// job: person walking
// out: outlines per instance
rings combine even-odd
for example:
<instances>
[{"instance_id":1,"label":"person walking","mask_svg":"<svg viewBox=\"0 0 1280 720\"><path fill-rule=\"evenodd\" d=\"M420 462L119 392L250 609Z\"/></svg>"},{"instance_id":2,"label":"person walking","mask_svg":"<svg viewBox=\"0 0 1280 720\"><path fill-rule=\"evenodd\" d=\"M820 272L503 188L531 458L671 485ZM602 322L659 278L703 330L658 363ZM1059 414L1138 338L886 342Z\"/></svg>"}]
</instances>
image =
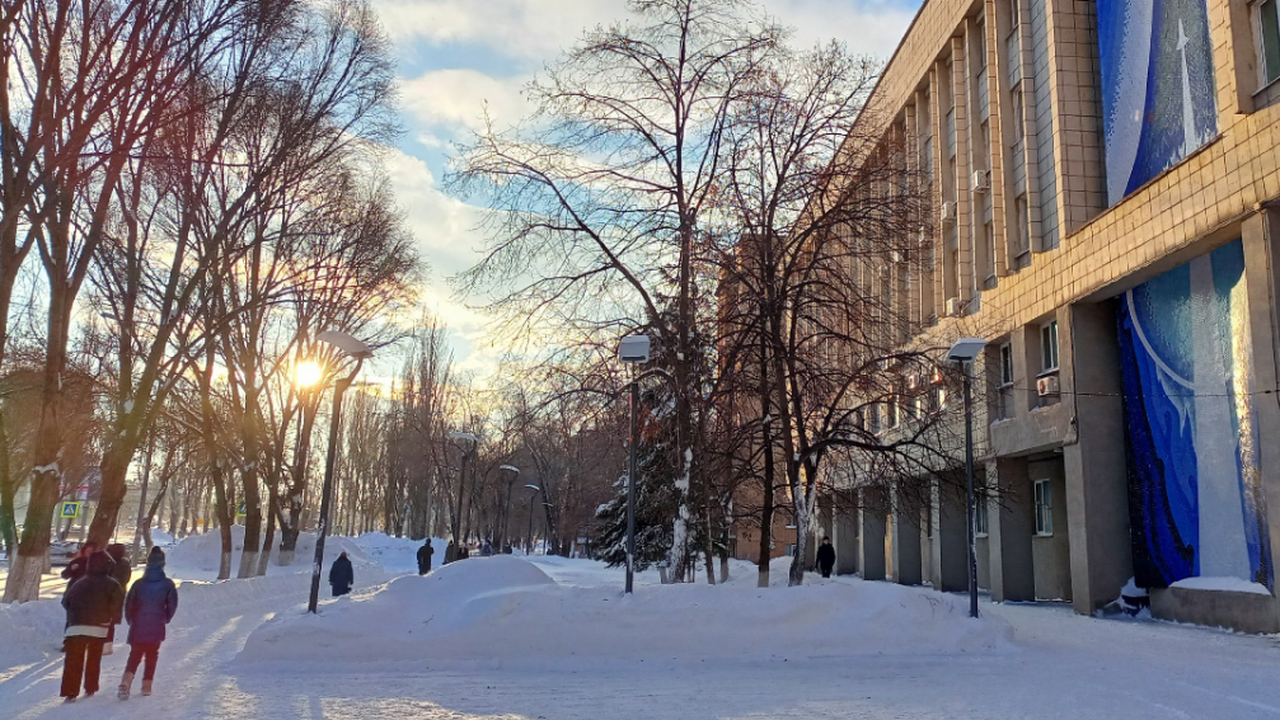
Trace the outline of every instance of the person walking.
<instances>
[{"instance_id":1,"label":"person walking","mask_svg":"<svg viewBox=\"0 0 1280 720\"><path fill-rule=\"evenodd\" d=\"M448 543L445 552L443 564L448 564L458 559L457 555L458 547L454 540L451 539Z\"/></svg>"},{"instance_id":2,"label":"person walking","mask_svg":"<svg viewBox=\"0 0 1280 720\"><path fill-rule=\"evenodd\" d=\"M430 538L426 538L422 547L417 550L417 562L419 575L425 575L431 571L433 550Z\"/></svg>"},{"instance_id":3,"label":"person walking","mask_svg":"<svg viewBox=\"0 0 1280 720\"><path fill-rule=\"evenodd\" d=\"M151 548L143 575L128 591L125 602L125 618L129 625L127 640L130 650L124 673L118 690L118 699L125 700L129 699L133 679L140 663L145 661L141 692L144 697L152 694L159 649L166 636L166 626L175 615L178 605L178 595L175 583L164 574L165 554L159 546Z\"/></svg>"},{"instance_id":4,"label":"person walking","mask_svg":"<svg viewBox=\"0 0 1280 720\"><path fill-rule=\"evenodd\" d=\"M124 594L119 584L110 574L112 563L107 553L95 552L87 560L87 572L68 589L61 601L67 613L64 647L66 655L60 693L66 703L76 702L82 684L86 697L98 692L102 650L111 625L119 622Z\"/></svg>"},{"instance_id":5,"label":"person walking","mask_svg":"<svg viewBox=\"0 0 1280 720\"><path fill-rule=\"evenodd\" d=\"M338 597L351 592L354 581L353 567L345 551L339 555L332 565L329 575L329 582L332 587L333 596Z\"/></svg>"},{"instance_id":6,"label":"person walking","mask_svg":"<svg viewBox=\"0 0 1280 720\"><path fill-rule=\"evenodd\" d=\"M68 591L75 583L86 575L88 570L88 562L91 556L98 551L98 544L93 541L86 541L61 573L61 577L68 580L67 589Z\"/></svg>"},{"instance_id":7,"label":"person walking","mask_svg":"<svg viewBox=\"0 0 1280 720\"><path fill-rule=\"evenodd\" d=\"M493 555L493 552L491 544L489 540L485 540L482 545L480 549L480 553L481 557L489 557Z\"/></svg>"},{"instance_id":8,"label":"person walking","mask_svg":"<svg viewBox=\"0 0 1280 720\"><path fill-rule=\"evenodd\" d=\"M127 591L132 574L131 567L126 557L127 548L121 543L111 543L106 546L106 553L112 560L113 565L110 574L118 583L123 591ZM113 655L116 624L111 624L103 649L103 656Z\"/></svg>"},{"instance_id":9,"label":"person walking","mask_svg":"<svg viewBox=\"0 0 1280 720\"><path fill-rule=\"evenodd\" d=\"M835 552L829 538L824 538L816 554L816 560L822 577L829 578L835 562Z\"/></svg>"}]
</instances>

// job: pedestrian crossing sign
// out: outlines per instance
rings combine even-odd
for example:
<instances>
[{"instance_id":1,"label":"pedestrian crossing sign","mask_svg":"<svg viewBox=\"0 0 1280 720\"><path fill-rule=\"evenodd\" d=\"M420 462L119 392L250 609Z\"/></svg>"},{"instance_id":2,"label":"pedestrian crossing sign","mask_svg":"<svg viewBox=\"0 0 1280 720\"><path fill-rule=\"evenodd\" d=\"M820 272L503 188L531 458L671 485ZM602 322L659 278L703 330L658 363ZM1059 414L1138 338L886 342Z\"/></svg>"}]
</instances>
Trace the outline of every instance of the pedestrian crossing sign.
<instances>
[{"instance_id":1,"label":"pedestrian crossing sign","mask_svg":"<svg viewBox=\"0 0 1280 720\"><path fill-rule=\"evenodd\" d=\"M61 517L66 518L74 518L78 517L80 509L80 503L75 501L62 502L61 511Z\"/></svg>"}]
</instances>

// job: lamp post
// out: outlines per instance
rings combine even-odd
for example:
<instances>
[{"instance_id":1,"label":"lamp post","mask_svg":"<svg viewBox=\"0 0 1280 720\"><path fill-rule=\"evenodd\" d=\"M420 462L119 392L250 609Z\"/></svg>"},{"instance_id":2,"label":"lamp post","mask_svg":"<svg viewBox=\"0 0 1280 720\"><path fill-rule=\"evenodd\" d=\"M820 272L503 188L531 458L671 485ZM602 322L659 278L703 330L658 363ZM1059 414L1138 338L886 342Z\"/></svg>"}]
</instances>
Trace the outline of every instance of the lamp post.
<instances>
[{"instance_id":1,"label":"lamp post","mask_svg":"<svg viewBox=\"0 0 1280 720\"><path fill-rule=\"evenodd\" d=\"M639 376L633 371L630 385L630 413L627 497L627 525L625 594L633 593L635 542L635 484L637 468L636 448ZM636 335L622 338L619 347L619 360L625 364L634 365L648 362L650 358L650 337L643 335Z\"/></svg>"},{"instance_id":2,"label":"lamp post","mask_svg":"<svg viewBox=\"0 0 1280 720\"><path fill-rule=\"evenodd\" d=\"M508 490L505 505L503 512L503 524L502 535L499 541L499 546L495 552L502 553L509 542L509 533L511 497L513 486L520 473L520 468L508 464L504 464L499 467L499 471L507 471L512 473L510 480L508 482Z\"/></svg>"},{"instance_id":3,"label":"lamp post","mask_svg":"<svg viewBox=\"0 0 1280 720\"><path fill-rule=\"evenodd\" d=\"M455 431L448 434L448 438L461 448L460 442L467 442L468 446L463 452L460 467L458 487L458 495L452 532L455 543L460 547L463 542L462 536L463 508L465 494L468 462L478 443L477 435L467 432Z\"/></svg>"},{"instance_id":4,"label":"lamp post","mask_svg":"<svg viewBox=\"0 0 1280 720\"><path fill-rule=\"evenodd\" d=\"M527 554L532 554L532 526L533 522L532 507L533 499L543 490L540 486L533 484L526 484L525 487L534 491L530 496L527 505L528 523L525 548Z\"/></svg>"},{"instance_id":5,"label":"lamp post","mask_svg":"<svg viewBox=\"0 0 1280 720\"><path fill-rule=\"evenodd\" d=\"M948 360L957 363L962 373L965 422L965 448L967 528L970 616L974 618L979 617L977 599L977 584L974 470L972 424L972 407L970 370L974 359L981 353L987 342L980 338L963 338L955 342L948 353Z\"/></svg>"},{"instance_id":6,"label":"lamp post","mask_svg":"<svg viewBox=\"0 0 1280 720\"><path fill-rule=\"evenodd\" d=\"M371 349L364 343L341 331L330 330L317 334L316 339L331 345L346 355L356 359L356 365L350 374L335 382L332 416L330 422L328 447L313 565L308 607L308 613L316 613L321 570L324 558L324 547L328 529L328 515L331 502L333 475L335 469L340 426L342 397L360 371L364 360L372 354Z\"/></svg>"}]
</instances>

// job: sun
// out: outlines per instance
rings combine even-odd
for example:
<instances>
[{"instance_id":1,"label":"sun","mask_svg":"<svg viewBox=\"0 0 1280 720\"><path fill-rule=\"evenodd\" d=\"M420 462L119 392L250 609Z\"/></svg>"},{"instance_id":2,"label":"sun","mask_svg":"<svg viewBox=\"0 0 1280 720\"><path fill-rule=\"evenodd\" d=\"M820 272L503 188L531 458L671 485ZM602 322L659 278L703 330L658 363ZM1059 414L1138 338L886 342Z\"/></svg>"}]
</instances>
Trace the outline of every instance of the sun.
<instances>
[{"instance_id":1,"label":"sun","mask_svg":"<svg viewBox=\"0 0 1280 720\"><path fill-rule=\"evenodd\" d=\"M316 385L321 379L324 371L318 362L307 360L301 360L295 363L294 370L294 379L295 383L298 387L305 388Z\"/></svg>"}]
</instances>

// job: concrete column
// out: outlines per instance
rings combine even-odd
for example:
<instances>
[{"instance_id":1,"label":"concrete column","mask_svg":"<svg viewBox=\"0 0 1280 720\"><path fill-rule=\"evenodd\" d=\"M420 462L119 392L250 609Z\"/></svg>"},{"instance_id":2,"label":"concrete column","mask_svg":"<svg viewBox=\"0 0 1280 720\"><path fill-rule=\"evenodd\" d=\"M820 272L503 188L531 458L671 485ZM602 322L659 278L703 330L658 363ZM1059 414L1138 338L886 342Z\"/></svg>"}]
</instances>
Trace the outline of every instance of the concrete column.
<instances>
[{"instance_id":1,"label":"concrete column","mask_svg":"<svg viewBox=\"0 0 1280 720\"><path fill-rule=\"evenodd\" d=\"M1118 597L1121 589L1133 573L1125 447L1125 431L1122 408L1119 352L1114 307L1109 303L1081 303L1059 310L1061 378L1064 402L1075 402L1075 412L1064 453L1073 606L1079 613L1088 614ZM1069 442L1073 433L1077 442Z\"/></svg>"},{"instance_id":2,"label":"concrete column","mask_svg":"<svg viewBox=\"0 0 1280 720\"><path fill-rule=\"evenodd\" d=\"M1034 600L1034 566L1032 560L1032 536L1034 532L1034 521L1030 484L1026 458L997 458L986 463L987 484L991 491L988 498L988 543L991 597L994 602Z\"/></svg>"},{"instance_id":3,"label":"concrete column","mask_svg":"<svg viewBox=\"0 0 1280 720\"><path fill-rule=\"evenodd\" d=\"M846 510L836 512L833 519L832 541L836 554L835 574L855 574L858 570L858 538L857 513Z\"/></svg>"},{"instance_id":4,"label":"concrete column","mask_svg":"<svg viewBox=\"0 0 1280 720\"><path fill-rule=\"evenodd\" d=\"M1280 326L1276 297L1280 284L1280 268L1275 263L1280 254L1280 215L1273 209L1245 219L1242 230L1253 366L1253 384L1248 389L1252 391L1277 387L1280 382L1280 342L1276 329ZM1259 521L1268 524L1272 567L1280 555L1280 446L1264 440L1257 447L1263 512ZM1254 407L1258 438L1280 438L1280 393L1268 395L1257 395ZM1277 622L1280 623L1280 607L1277 607ZM1272 592L1276 591L1272 577Z\"/></svg>"},{"instance_id":5,"label":"concrete column","mask_svg":"<svg viewBox=\"0 0 1280 720\"><path fill-rule=\"evenodd\" d=\"M917 488L894 488L891 498L892 516L892 552L893 580L899 584L910 585L918 585L922 583L921 529L920 525L921 509Z\"/></svg>"},{"instance_id":6,"label":"concrete column","mask_svg":"<svg viewBox=\"0 0 1280 720\"><path fill-rule=\"evenodd\" d=\"M968 591L966 510L964 491L958 482L944 486L936 482L932 486L931 511L933 515L934 536L931 550L934 588L943 592Z\"/></svg>"},{"instance_id":7,"label":"concrete column","mask_svg":"<svg viewBox=\"0 0 1280 720\"><path fill-rule=\"evenodd\" d=\"M860 493L859 514L859 540L858 563L863 580L884 580L886 576L885 551L885 521L886 509L882 491L874 489L863 489Z\"/></svg>"}]
</instances>

